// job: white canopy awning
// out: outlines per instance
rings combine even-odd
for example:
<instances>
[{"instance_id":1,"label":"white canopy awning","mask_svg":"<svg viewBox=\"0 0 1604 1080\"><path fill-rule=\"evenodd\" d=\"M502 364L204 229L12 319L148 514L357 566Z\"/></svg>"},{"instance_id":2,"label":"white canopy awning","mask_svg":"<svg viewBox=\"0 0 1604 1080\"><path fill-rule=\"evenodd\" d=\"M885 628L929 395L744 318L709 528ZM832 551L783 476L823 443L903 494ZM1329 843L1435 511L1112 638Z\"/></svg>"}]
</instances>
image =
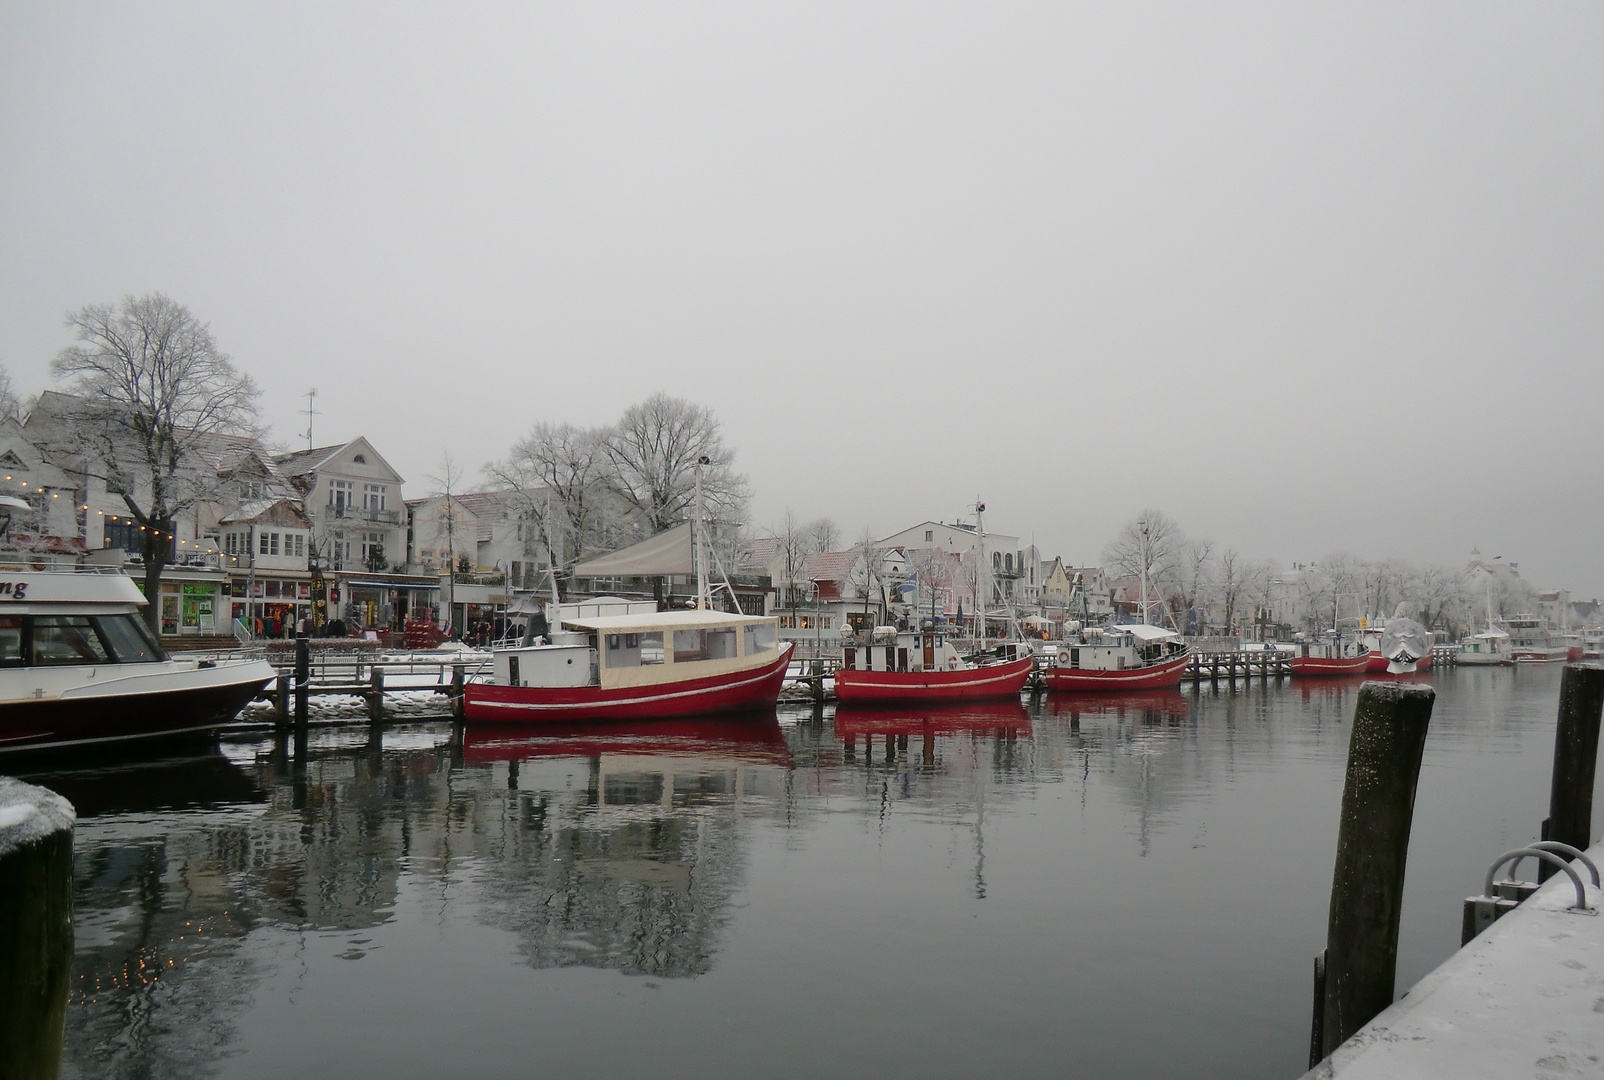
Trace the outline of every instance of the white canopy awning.
<instances>
[{"instance_id":1,"label":"white canopy awning","mask_svg":"<svg viewBox=\"0 0 1604 1080\"><path fill-rule=\"evenodd\" d=\"M693 574L692 529L690 522L631 546L590 560L574 567L574 577L648 577Z\"/></svg>"},{"instance_id":2,"label":"white canopy awning","mask_svg":"<svg viewBox=\"0 0 1604 1080\"><path fill-rule=\"evenodd\" d=\"M1179 636L1176 632L1157 626L1141 624L1117 624L1113 629L1131 634L1140 641L1146 642L1168 640Z\"/></svg>"}]
</instances>

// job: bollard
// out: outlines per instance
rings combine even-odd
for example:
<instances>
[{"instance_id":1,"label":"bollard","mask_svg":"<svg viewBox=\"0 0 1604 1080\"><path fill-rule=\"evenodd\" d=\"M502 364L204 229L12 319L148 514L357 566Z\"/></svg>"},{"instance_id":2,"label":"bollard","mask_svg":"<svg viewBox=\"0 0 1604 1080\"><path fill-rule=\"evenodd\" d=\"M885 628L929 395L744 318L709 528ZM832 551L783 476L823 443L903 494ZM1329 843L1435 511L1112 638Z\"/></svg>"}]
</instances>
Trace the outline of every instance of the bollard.
<instances>
[{"instance_id":1,"label":"bollard","mask_svg":"<svg viewBox=\"0 0 1604 1080\"><path fill-rule=\"evenodd\" d=\"M310 653L308 636L303 632L296 636L295 661L295 725L299 728L304 728L308 722L308 706L310 675Z\"/></svg>"},{"instance_id":2,"label":"bollard","mask_svg":"<svg viewBox=\"0 0 1604 1080\"><path fill-rule=\"evenodd\" d=\"M1325 953L1319 1058L1311 1050L1311 1068L1393 1001L1399 922L1413 807L1424 744L1434 701L1433 688L1418 684L1366 682L1361 688L1353 722L1342 802Z\"/></svg>"},{"instance_id":3,"label":"bollard","mask_svg":"<svg viewBox=\"0 0 1604 1080\"><path fill-rule=\"evenodd\" d=\"M380 722L383 718L384 675L382 667L375 666L371 669L370 678L370 686L368 702L370 719L374 722Z\"/></svg>"},{"instance_id":4,"label":"bollard","mask_svg":"<svg viewBox=\"0 0 1604 1080\"><path fill-rule=\"evenodd\" d=\"M75 810L65 799L45 789L0 776L0 1075L21 1080L41 1080L58 1077L73 954L73 901L72 851Z\"/></svg>"},{"instance_id":5,"label":"bollard","mask_svg":"<svg viewBox=\"0 0 1604 1080\"><path fill-rule=\"evenodd\" d=\"M1554 750L1549 816L1542 825L1541 839L1561 842L1583 851L1590 847L1592 835L1592 802L1601 718L1604 713L1604 667L1597 664L1567 664L1563 672ZM1548 863L1540 862L1538 880L1545 881L1556 869Z\"/></svg>"}]
</instances>

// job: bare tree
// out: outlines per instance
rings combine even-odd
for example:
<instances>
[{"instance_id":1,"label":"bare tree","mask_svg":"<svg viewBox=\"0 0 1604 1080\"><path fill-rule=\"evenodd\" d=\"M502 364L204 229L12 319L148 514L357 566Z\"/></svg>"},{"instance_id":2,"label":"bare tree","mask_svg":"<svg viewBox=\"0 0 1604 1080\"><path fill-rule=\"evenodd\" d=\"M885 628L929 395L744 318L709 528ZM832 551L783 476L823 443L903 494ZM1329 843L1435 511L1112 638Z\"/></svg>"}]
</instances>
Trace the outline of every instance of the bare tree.
<instances>
[{"instance_id":1,"label":"bare tree","mask_svg":"<svg viewBox=\"0 0 1604 1080\"><path fill-rule=\"evenodd\" d=\"M1260 640L1265 640L1268 624L1275 614L1275 605L1284 583L1278 575L1276 564L1269 559L1259 559L1250 565L1245 576L1245 591L1252 599Z\"/></svg>"},{"instance_id":2,"label":"bare tree","mask_svg":"<svg viewBox=\"0 0 1604 1080\"><path fill-rule=\"evenodd\" d=\"M809 522L805 529L811 539L813 552L827 552L839 550L841 539L840 529L834 520L828 517L821 517Z\"/></svg>"},{"instance_id":3,"label":"bare tree","mask_svg":"<svg viewBox=\"0 0 1604 1080\"><path fill-rule=\"evenodd\" d=\"M1146 580L1150 590L1168 583L1175 572L1179 553L1184 543L1184 535L1176 523L1158 510L1148 508L1126 524L1115 538L1102 551L1104 563L1124 576ZM1149 597L1142 597L1144 609Z\"/></svg>"},{"instance_id":4,"label":"bare tree","mask_svg":"<svg viewBox=\"0 0 1604 1080\"><path fill-rule=\"evenodd\" d=\"M871 598L877 604L883 604L886 581L884 553L877 545L877 538L871 529L865 527L853 549L855 558L847 578L848 584L862 595L864 602L864 612L867 617Z\"/></svg>"},{"instance_id":5,"label":"bare tree","mask_svg":"<svg viewBox=\"0 0 1604 1080\"><path fill-rule=\"evenodd\" d=\"M787 508L779 527L771 530L771 535L777 542L777 553L781 560L780 572L783 576L780 586L785 604L792 612L794 626L795 611L806 583L805 566L807 556L810 552L811 539L792 511Z\"/></svg>"},{"instance_id":6,"label":"bare tree","mask_svg":"<svg viewBox=\"0 0 1604 1080\"><path fill-rule=\"evenodd\" d=\"M1237 632L1235 618L1239 600L1251 586L1250 575L1241 555L1234 548L1226 548L1219 555L1215 563L1215 590L1223 607L1223 624L1227 635Z\"/></svg>"},{"instance_id":7,"label":"bare tree","mask_svg":"<svg viewBox=\"0 0 1604 1080\"><path fill-rule=\"evenodd\" d=\"M536 530L549 555L553 574L563 576L588 553L600 547L606 520L603 506L609 463L605 447L609 433L605 428L579 428L567 423L557 424L541 421L513 446L508 458L485 467L486 476L510 496L515 513Z\"/></svg>"},{"instance_id":8,"label":"bare tree","mask_svg":"<svg viewBox=\"0 0 1604 1080\"><path fill-rule=\"evenodd\" d=\"M604 448L610 468L609 482L634 511L647 535L654 535L687 521L694 498L696 466L705 457L708 463L703 474L703 498L710 515L738 528L744 522L750 493L745 476L733 470L734 452L723 443L719 422L708 408L658 391L641 403L630 407L611 432Z\"/></svg>"},{"instance_id":9,"label":"bare tree","mask_svg":"<svg viewBox=\"0 0 1604 1080\"><path fill-rule=\"evenodd\" d=\"M259 390L218 348L208 328L180 304L159 293L125 298L119 308L90 304L65 316L79 343L62 349L50 363L53 377L69 380L74 400L59 433L82 460L86 475L99 475L121 498L143 530L142 553L148 622L159 629L161 575L173 549L175 519L216 496L218 477L197 460L196 450L215 435L255 433Z\"/></svg>"},{"instance_id":10,"label":"bare tree","mask_svg":"<svg viewBox=\"0 0 1604 1080\"><path fill-rule=\"evenodd\" d=\"M1215 544L1212 540L1192 539L1182 544L1176 561L1178 583L1182 604L1188 618L1189 632L1202 632L1206 617L1199 619L1199 613L1204 601L1203 596L1210 579Z\"/></svg>"},{"instance_id":11,"label":"bare tree","mask_svg":"<svg viewBox=\"0 0 1604 1080\"><path fill-rule=\"evenodd\" d=\"M16 420L20 422L23 410L22 402L16 393L12 378L7 368L0 366L0 420L9 419Z\"/></svg>"}]
</instances>

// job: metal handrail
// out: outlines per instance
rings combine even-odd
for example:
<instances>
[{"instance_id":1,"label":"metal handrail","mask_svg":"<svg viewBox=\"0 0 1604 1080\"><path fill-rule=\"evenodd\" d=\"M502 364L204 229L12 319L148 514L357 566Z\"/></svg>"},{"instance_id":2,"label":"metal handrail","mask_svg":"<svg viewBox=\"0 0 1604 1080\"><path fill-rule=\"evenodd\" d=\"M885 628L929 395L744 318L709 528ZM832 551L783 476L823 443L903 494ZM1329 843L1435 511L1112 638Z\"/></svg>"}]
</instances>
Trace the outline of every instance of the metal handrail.
<instances>
[{"instance_id":1,"label":"metal handrail","mask_svg":"<svg viewBox=\"0 0 1604 1080\"><path fill-rule=\"evenodd\" d=\"M1576 889L1577 903L1570 910L1595 912L1587 906L1585 887L1579 874L1559 854L1534 847L1525 847L1509 851L1498 857L1486 873L1483 896L1493 896L1495 873L1508 862L1530 856L1549 862L1565 872L1571 879Z\"/></svg>"},{"instance_id":2,"label":"metal handrail","mask_svg":"<svg viewBox=\"0 0 1604 1080\"><path fill-rule=\"evenodd\" d=\"M1561 855L1573 861L1580 861L1589 869L1595 889L1601 886L1600 872L1598 867L1585 852L1568 844L1556 841L1543 840L1529 844L1529 848L1547 851ZM1525 855L1520 855L1511 865L1508 872L1512 878Z\"/></svg>"}]
</instances>

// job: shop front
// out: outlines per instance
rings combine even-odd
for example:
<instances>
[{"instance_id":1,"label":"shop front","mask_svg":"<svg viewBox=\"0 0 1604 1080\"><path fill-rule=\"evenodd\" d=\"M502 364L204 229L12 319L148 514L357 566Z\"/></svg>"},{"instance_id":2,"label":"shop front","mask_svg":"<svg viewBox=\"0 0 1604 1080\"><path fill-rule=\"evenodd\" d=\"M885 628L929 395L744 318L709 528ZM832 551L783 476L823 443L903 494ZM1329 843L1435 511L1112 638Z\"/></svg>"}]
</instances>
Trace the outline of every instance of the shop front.
<instances>
[{"instance_id":1,"label":"shop front","mask_svg":"<svg viewBox=\"0 0 1604 1080\"><path fill-rule=\"evenodd\" d=\"M158 602L160 615L159 624L161 635L168 636L228 633L227 579L221 574L207 574L169 570L164 573ZM143 579L136 577L135 581L143 589Z\"/></svg>"},{"instance_id":2,"label":"shop front","mask_svg":"<svg viewBox=\"0 0 1604 1080\"><path fill-rule=\"evenodd\" d=\"M231 584L232 617L242 620L253 636L267 638L283 638L293 636L300 621L311 616L312 593L309 575L279 572L235 576Z\"/></svg>"}]
</instances>

